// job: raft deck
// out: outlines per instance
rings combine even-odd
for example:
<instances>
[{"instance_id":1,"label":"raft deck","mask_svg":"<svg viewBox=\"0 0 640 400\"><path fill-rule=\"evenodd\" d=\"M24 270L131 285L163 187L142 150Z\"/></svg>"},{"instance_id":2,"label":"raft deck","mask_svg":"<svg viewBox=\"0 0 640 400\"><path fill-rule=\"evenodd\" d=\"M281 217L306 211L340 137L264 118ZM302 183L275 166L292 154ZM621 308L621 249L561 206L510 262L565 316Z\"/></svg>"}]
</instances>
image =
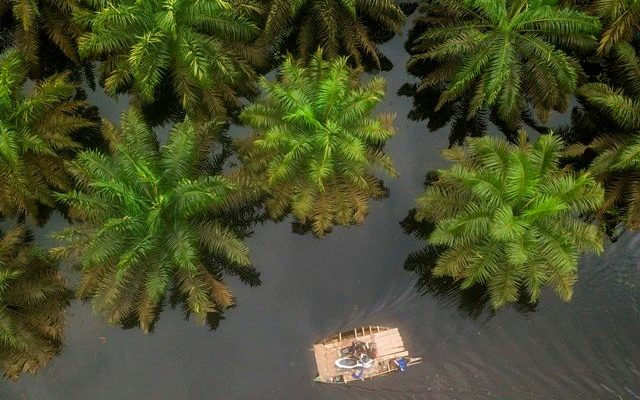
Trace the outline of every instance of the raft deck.
<instances>
[{"instance_id":1,"label":"raft deck","mask_svg":"<svg viewBox=\"0 0 640 400\"><path fill-rule=\"evenodd\" d=\"M409 354L405 347L401 336L397 328L393 328L378 326L368 326L341 333L334 337L324 340L313 345L318 372L317 381L331 383L345 383L356 380L367 379L387 374L399 370L393 359L404 357L409 359L408 366L421 362L421 358L408 358ZM341 357L340 350L351 345L355 339L369 344L375 354L375 364L370 368L364 370L363 378L352 378L353 370L346 370L338 369L335 365L335 361Z\"/></svg>"}]
</instances>

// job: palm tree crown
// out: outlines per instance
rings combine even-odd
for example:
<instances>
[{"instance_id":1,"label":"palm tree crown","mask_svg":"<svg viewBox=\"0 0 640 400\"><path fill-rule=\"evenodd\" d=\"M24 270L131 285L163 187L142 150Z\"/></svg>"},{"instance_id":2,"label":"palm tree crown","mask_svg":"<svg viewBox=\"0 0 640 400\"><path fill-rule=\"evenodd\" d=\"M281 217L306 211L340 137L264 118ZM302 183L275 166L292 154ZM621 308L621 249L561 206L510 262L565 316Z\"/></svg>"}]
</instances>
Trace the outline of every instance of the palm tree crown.
<instances>
[{"instance_id":1,"label":"palm tree crown","mask_svg":"<svg viewBox=\"0 0 640 400\"><path fill-rule=\"evenodd\" d=\"M229 290L221 280L222 269L240 270L250 265L248 250L236 231L219 217L229 210L227 202L234 191L233 183L221 176L202 176L200 170L211 146L203 145L210 133L197 133L194 124L188 120L175 125L165 146L159 148L154 134L137 111L131 110L123 114L121 131L109 126L106 131L113 154L107 155L94 151L84 151L69 167L80 188L60 196L70 207L70 215L81 222L60 232L59 238L68 241L68 245L53 250L57 257L77 257L83 269L84 276L79 289L80 298L91 299L95 311L103 314L109 323L120 323L137 319L141 328L147 333L152 327L166 294L171 291L175 297L183 299L187 309L203 321L212 313L221 311L232 304L233 300Z\"/></svg>"},{"instance_id":2,"label":"palm tree crown","mask_svg":"<svg viewBox=\"0 0 640 400\"><path fill-rule=\"evenodd\" d=\"M322 47L328 57L332 58L341 55L349 55L358 66L365 61L372 61L380 69L379 51L371 36L381 30L399 32L405 20L405 15L393 0L272 0L265 28L265 38L271 42L293 43L288 49L305 60L310 59L318 47Z\"/></svg>"},{"instance_id":3,"label":"palm tree crown","mask_svg":"<svg viewBox=\"0 0 640 400\"><path fill-rule=\"evenodd\" d=\"M581 220L580 216L599 207L603 200L603 189L587 172L577 175L560 168L558 162L564 144L555 135L544 135L533 145L528 143L523 135L516 146L491 137L470 138L466 146L444 151L444 156L455 163L451 168L439 171L439 180L432 184L417 201L417 219L435 222L435 228L428 238L430 245L445 247L433 271L436 276L449 276L461 280L463 289L476 284L486 284L495 308L517 300L525 289L532 302L536 301L543 286L550 282L565 301L571 298L580 251L602 251L602 236L595 226Z\"/></svg>"},{"instance_id":4,"label":"palm tree crown","mask_svg":"<svg viewBox=\"0 0 640 400\"><path fill-rule=\"evenodd\" d=\"M390 159L383 151L384 143L394 135L393 117L389 115L369 116L384 95L384 79L376 78L361 86L358 79L359 71L348 68L346 57L326 62L318 51L306 68L289 57L281 67L279 80L275 82L261 81L265 96L258 102L246 108L241 115L242 121L253 128L253 134L240 148L245 173L251 178L264 183L268 191L267 208L272 217L279 218L289 211L304 225L310 225L317 236L328 232L333 224L348 225L362 222L368 211L368 197L383 197L384 189L380 180L372 174L373 167L378 167L391 176L397 175Z\"/></svg>"},{"instance_id":5,"label":"palm tree crown","mask_svg":"<svg viewBox=\"0 0 640 400\"><path fill-rule=\"evenodd\" d=\"M243 45L259 33L249 16L259 8L250 0L233 1L221 0L141 0L92 0L97 11L84 16L90 32L82 36L79 41L81 55L88 57L102 57L104 84L107 91L113 93L134 88L144 102L150 102L156 95L156 90L164 79L171 79L176 96L187 111L203 110L211 112L223 112L229 104L235 104L234 96L237 89L242 93L251 90L254 74L243 55Z\"/></svg>"},{"instance_id":6,"label":"palm tree crown","mask_svg":"<svg viewBox=\"0 0 640 400\"><path fill-rule=\"evenodd\" d=\"M0 231L0 368L8 378L15 379L24 372L34 373L59 352L64 328L64 309L68 305L71 292L65 288L63 279L53 262L38 249L31 245L31 238L24 226L19 226L3 235Z\"/></svg>"},{"instance_id":7,"label":"palm tree crown","mask_svg":"<svg viewBox=\"0 0 640 400\"><path fill-rule=\"evenodd\" d=\"M560 49L583 51L595 47L595 36L599 31L599 21L576 10L547 5L543 1L507 0L484 1L480 0L430 0L422 4L420 10L424 15L417 20L418 27L426 30L412 41L409 67L417 63L431 62L432 67L423 74L421 83L423 87L442 86L446 89L441 94L438 107L470 94L468 116L472 117L479 110L495 107L501 119L516 126L520 115L530 103L541 120L546 121L550 109L561 111L567 107L567 97L575 90L581 69L577 61Z\"/></svg>"},{"instance_id":8,"label":"palm tree crown","mask_svg":"<svg viewBox=\"0 0 640 400\"><path fill-rule=\"evenodd\" d=\"M94 124L77 113L87 105L84 101L72 100L77 88L68 81L65 74L55 75L35 85L29 93L25 94L23 87L26 80L27 69L22 57L16 51L6 51L0 60L0 215L13 216L19 213L26 213L38 220L38 205L54 206L54 201L50 188L67 190L70 185L62 160L65 155L70 155L81 146L69 136L76 131Z\"/></svg>"},{"instance_id":9,"label":"palm tree crown","mask_svg":"<svg viewBox=\"0 0 640 400\"><path fill-rule=\"evenodd\" d=\"M626 43L616 44L610 53L609 84L601 82L586 84L579 89L578 95L606 119L599 119L595 124L599 136L587 146L578 146L580 153L589 147L598 155L592 160L590 171L602 181L606 189L606 201L602 208L603 212L622 211L621 219L629 229L640 229L640 58L632 46Z\"/></svg>"}]
</instances>

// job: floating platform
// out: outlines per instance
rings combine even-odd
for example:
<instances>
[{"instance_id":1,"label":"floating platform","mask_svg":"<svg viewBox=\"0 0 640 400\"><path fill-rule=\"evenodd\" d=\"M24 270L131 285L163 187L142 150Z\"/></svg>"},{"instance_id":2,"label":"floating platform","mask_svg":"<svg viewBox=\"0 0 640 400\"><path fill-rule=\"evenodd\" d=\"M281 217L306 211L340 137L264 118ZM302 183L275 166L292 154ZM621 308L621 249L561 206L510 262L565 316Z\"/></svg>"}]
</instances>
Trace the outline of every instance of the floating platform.
<instances>
[{"instance_id":1,"label":"floating platform","mask_svg":"<svg viewBox=\"0 0 640 400\"><path fill-rule=\"evenodd\" d=\"M405 349L403 341L398 329L380 326L365 326L360 328L353 329L322 340L313 346L318 372L315 381L326 383L347 383L352 381L369 379L399 371L399 367L395 360L402 360L407 367L421 362L423 359L409 357L409 352ZM369 348L374 362L370 368L360 368L360 374L354 374L355 369L344 369L336 367L336 361L344 356L345 352L355 341L363 342Z\"/></svg>"}]
</instances>

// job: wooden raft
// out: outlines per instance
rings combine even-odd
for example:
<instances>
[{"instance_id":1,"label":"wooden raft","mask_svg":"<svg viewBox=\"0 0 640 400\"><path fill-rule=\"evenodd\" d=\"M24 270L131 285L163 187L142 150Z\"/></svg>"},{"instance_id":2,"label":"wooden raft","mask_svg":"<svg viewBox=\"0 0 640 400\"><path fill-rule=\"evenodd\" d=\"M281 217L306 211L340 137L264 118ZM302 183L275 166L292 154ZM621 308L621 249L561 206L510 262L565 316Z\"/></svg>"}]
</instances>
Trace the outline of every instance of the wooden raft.
<instances>
[{"instance_id":1,"label":"wooden raft","mask_svg":"<svg viewBox=\"0 0 640 400\"><path fill-rule=\"evenodd\" d=\"M318 372L317 381L332 383L344 383L355 380L352 376L353 370L340 370L335 366L335 362L340 356L340 349L350 346L355 339L369 344L375 355L375 364L370 368L364 370L363 380L393 372L398 369L393 360L400 357L408 357L409 353L405 348L402 338L397 328L393 328L378 326L367 326L340 333L336 336L321 341L313 345ZM422 360L418 358L410 358L408 365L414 365Z\"/></svg>"}]
</instances>

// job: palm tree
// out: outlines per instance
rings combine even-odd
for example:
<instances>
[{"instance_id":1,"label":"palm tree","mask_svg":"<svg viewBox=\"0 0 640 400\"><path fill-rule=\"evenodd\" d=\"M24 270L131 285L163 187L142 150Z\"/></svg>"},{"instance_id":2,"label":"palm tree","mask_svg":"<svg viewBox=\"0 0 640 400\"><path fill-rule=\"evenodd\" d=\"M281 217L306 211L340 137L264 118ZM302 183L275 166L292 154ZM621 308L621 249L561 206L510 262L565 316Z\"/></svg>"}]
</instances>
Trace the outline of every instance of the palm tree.
<instances>
[{"instance_id":1,"label":"palm tree","mask_svg":"<svg viewBox=\"0 0 640 400\"><path fill-rule=\"evenodd\" d=\"M38 71L40 66L40 53L53 43L63 55L76 64L80 63L76 43L81 31L78 25L74 23L72 16L81 8L77 0L3 0L0 4L0 17L10 11L17 22L14 31L14 35L16 42L16 46L24 56L32 71ZM45 37L48 41L42 42Z\"/></svg>"},{"instance_id":2,"label":"palm tree","mask_svg":"<svg viewBox=\"0 0 640 400\"><path fill-rule=\"evenodd\" d=\"M145 103L152 102L163 80L170 80L175 94L184 108L189 111L202 111L222 114L228 106L237 104L236 94L247 94L254 88L254 72L242 54L245 44L252 40L260 31L250 18L261 9L251 0L209 0L162 1L146 0L91 0L92 5L97 11L82 16L90 31L79 38L81 56L102 59L102 74L106 90L111 94L133 89Z\"/></svg>"},{"instance_id":3,"label":"palm tree","mask_svg":"<svg viewBox=\"0 0 640 400\"><path fill-rule=\"evenodd\" d=\"M22 372L34 373L59 352L65 324L64 309L69 303L71 293L65 286L64 281L55 264L46 254L31 244L31 237L24 226L18 226L5 234L0 232L0 368L9 379L17 379Z\"/></svg>"},{"instance_id":4,"label":"palm tree","mask_svg":"<svg viewBox=\"0 0 640 400\"><path fill-rule=\"evenodd\" d=\"M494 108L501 119L513 127L519 125L519 117L523 110L532 107L543 122L547 120L550 110L564 111L567 106L568 96L574 93L581 71L578 61L562 50L583 52L594 48L600 25L597 19L576 10L549 5L542 1L510 0L483 1L479 0L426 0L420 7L421 16L417 21L408 46L412 55L408 64L409 69L415 64L428 64L421 77L421 88L440 87L444 89L438 100L438 109L471 93L467 114L470 119L479 111Z\"/></svg>"},{"instance_id":5,"label":"palm tree","mask_svg":"<svg viewBox=\"0 0 640 400\"><path fill-rule=\"evenodd\" d=\"M392 0L271 0L264 36L267 42L276 46L286 46L292 53L306 61L310 59L318 48L322 47L326 55L331 58L343 55L350 56L355 65L361 65L366 62L373 63L379 70L381 55L376 45L375 33L380 36L381 31L400 32L406 18L399 6Z\"/></svg>"},{"instance_id":6,"label":"palm tree","mask_svg":"<svg viewBox=\"0 0 640 400\"><path fill-rule=\"evenodd\" d=\"M91 300L94 310L103 315L109 323L121 323L135 318L143 330L149 333L168 292L185 300L187 308L203 322L209 315L223 310L233 303L232 295L221 279L223 270L235 271L250 268L248 250L237 230L225 223L224 214L233 213L233 200L238 197L233 184L221 175L208 176L200 174L211 147L207 143L212 132L198 130L189 119L175 125L165 146L159 148L154 134L138 112L132 109L123 114L120 130L108 125L104 134L109 140L112 154L102 154L96 151L84 151L69 166L79 188L59 196L70 209L70 216L80 222L61 231L56 237L69 243L52 251L58 258L75 257L82 266L83 278L79 288L79 297Z\"/></svg>"},{"instance_id":7,"label":"palm tree","mask_svg":"<svg viewBox=\"0 0 640 400\"><path fill-rule=\"evenodd\" d=\"M28 214L40 223L39 207L43 205L53 207L55 202L50 189L68 190L71 186L63 165L63 159L73 155L80 146L71 135L81 129L93 126L92 122L78 114L86 107L86 102L73 99L77 88L68 81L66 74L55 75L38 83L26 94L24 88L27 72L27 67L22 57L15 51L6 51L0 60L0 215L12 217L18 214Z\"/></svg>"},{"instance_id":8,"label":"palm tree","mask_svg":"<svg viewBox=\"0 0 640 400\"><path fill-rule=\"evenodd\" d=\"M598 48L598 53L602 55L608 53L615 44L623 42L630 42L637 33L640 28L640 1L636 0L595 0L592 6L594 12L603 22L604 27Z\"/></svg>"},{"instance_id":9,"label":"palm tree","mask_svg":"<svg viewBox=\"0 0 640 400\"><path fill-rule=\"evenodd\" d=\"M439 171L439 177L417 201L417 221L428 220L435 224L435 228L428 238L429 245L445 247L432 271L435 276L449 276L461 281L461 288L468 288L476 284L487 284L492 303L496 308L510 302L515 302L525 292L533 303L538 299L542 287L550 282L563 300L570 300L576 276L578 257L583 250L601 252L603 247L600 231L593 225L582 220L580 216L598 208L603 203L603 188L587 173L575 174L561 168L558 161L563 149L563 142L556 135L542 135L535 144L529 144L524 133L516 145L492 137L470 138L467 145L444 151L444 156L455 164L448 169Z\"/></svg>"},{"instance_id":10,"label":"palm tree","mask_svg":"<svg viewBox=\"0 0 640 400\"><path fill-rule=\"evenodd\" d=\"M609 64L609 83L599 82L588 83L579 89L578 94L589 108L593 108L593 112L589 109L586 118L590 115L597 115L598 119L590 125L598 128L594 133L598 136L588 144L573 146L572 153L581 154L589 149L596 155L588 169L604 184L606 200L601 210L601 214L619 214L617 220L622 222L630 229L640 229L640 58L636 50L627 43L618 43L611 49Z\"/></svg>"},{"instance_id":11,"label":"palm tree","mask_svg":"<svg viewBox=\"0 0 640 400\"><path fill-rule=\"evenodd\" d=\"M252 136L240 145L240 154L244 164L242 174L251 180L264 183L267 192L266 207L271 217L280 218L290 211L302 226L311 227L314 234L321 236L330 231L332 224L349 225L363 222L368 210L368 198L381 198L386 193L381 181L373 175L373 168L379 168L391 176L396 176L391 160L383 151L384 143L395 134L392 115L369 116L373 109L383 99L385 82L382 78L375 78L363 85L359 83L359 72L348 67L346 58L324 61L322 52L318 51L306 67L289 56L280 68L280 80L272 83L263 78L260 84L266 96L243 110L240 119L254 130Z\"/></svg>"}]
</instances>

